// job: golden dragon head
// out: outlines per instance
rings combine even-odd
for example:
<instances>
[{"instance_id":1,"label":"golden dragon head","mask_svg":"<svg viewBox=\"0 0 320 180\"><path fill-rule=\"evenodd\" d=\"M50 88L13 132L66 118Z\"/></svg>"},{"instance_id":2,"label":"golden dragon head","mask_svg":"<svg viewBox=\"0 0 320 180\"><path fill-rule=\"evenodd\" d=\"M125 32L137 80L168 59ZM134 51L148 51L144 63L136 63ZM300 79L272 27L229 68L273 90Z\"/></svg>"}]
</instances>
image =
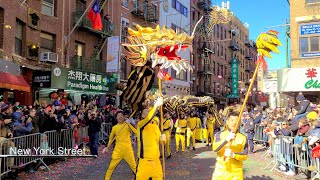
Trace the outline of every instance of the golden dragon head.
<instances>
[{"instance_id":1,"label":"golden dragon head","mask_svg":"<svg viewBox=\"0 0 320 180\"><path fill-rule=\"evenodd\" d=\"M164 69L172 67L178 74L182 71L191 71L193 70L187 59L184 59L177 55L177 52L188 49L192 50L192 43L194 36L194 30L191 36L184 32L178 33L171 29L167 29L165 26L160 29L159 24L156 28L146 27L141 27L140 25L136 25L136 30L129 28L128 29L129 36L127 36L129 43L122 44L127 51L126 59L130 61L132 65L137 66L144 66L150 59L153 67L160 65L160 69ZM201 21L201 19L196 25Z\"/></svg>"},{"instance_id":2,"label":"golden dragon head","mask_svg":"<svg viewBox=\"0 0 320 180\"><path fill-rule=\"evenodd\" d=\"M268 56L266 57L272 58L270 52L279 53L278 46L281 46L281 43L278 38L278 32L273 30L269 30L267 33L263 33L259 35L256 41L257 50L259 55L262 56Z\"/></svg>"}]
</instances>

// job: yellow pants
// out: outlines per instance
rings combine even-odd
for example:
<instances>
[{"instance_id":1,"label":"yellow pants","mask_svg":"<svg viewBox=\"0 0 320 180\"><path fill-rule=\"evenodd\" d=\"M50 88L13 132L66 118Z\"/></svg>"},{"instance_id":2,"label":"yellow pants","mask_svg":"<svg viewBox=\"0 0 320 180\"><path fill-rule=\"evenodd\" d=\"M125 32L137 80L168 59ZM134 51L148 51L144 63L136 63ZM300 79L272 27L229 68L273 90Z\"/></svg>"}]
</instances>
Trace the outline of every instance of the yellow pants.
<instances>
[{"instance_id":1,"label":"yellow pants","mask_svg":"<svg viewBox=\"0 0 320 180\"><path fill-rule=\"evenodd\" d=\"M206 143L209 144L209 137L211 140L211 145L214 141L214 133L213 135L214 131L213 128L211 129L207 129L207 132Z\"/></svg>"},{"instance_id":2,"label":"yellow pants","mask_svg":"<svg viewBox=\"0 0 320 180\"><path fill-rule=\"evenodd\" d=\"M168 129L167 131L164 131L164 133L166 136L166 142L165 146L167 154L167 156L171 155L171 133Z\"/></svg>"},{"instance_id":3,"label":"yellow pants","mask_svg":"<svg viewBox=\"0 0 320 180\"><path fill-rule=\"evenodd\" d=\"M112 154L112 158L105 176L105 180L110 180L113 172L118 165L121 161L121 160L125 160L128 164L131 169L135 174L136 170L136 164L132 147L126 147L118 148L116 147L113 152Z\"/></svg>"},{"instance_id":4,"label":"yellow pants","mask_svg":"<svg viewBox=\"0 0 320 180\"><path fill-rule=\"evenodd\" d=\"M187 147L191 146L190 145L190 138L192 138L192 146L195 147L196 132L196 130L190 131L192 130L188 130L187 133Z\"/></svg>"},{"instance_id":5,"label":"yellow pants","mask_svg":"<svg viewBox=\"0 0 320 180\"><path fill-rule=\"evenodd\" d=\"M175 134L176 146L176 150L178 153L179 149L180 142L181 140L182 152L185 150L185 135L183 134L184 135L180 134Z\"/></svg>"},{"instance_id":6,"label":"yellow pants","mask_svg":"<svg viewBox=\"0 0 320 180\"><path fill-rule=\"evenodd\" d=\"M152 178L152 180L161 180L163 179L163 175L161 163L159 159L155 160L153 160L139 159L138 162L137 172L136 176L136 180L147 180L150 178Z\"/></svg>"}]
</instances>

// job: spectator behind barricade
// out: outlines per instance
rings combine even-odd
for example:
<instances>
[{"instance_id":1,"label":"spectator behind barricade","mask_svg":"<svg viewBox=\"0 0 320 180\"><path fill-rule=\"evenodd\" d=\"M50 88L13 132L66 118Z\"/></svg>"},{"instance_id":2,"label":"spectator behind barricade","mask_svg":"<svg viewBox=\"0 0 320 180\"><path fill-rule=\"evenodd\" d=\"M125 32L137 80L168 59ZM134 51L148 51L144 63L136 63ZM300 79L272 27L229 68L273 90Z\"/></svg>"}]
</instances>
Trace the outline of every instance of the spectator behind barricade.
<instances>
[{"instance_id":1,"label":"spectator behind barricade","mask_svg":"<svg viewBox=\"0 0 320 180\"><path fill-rule=\"evenodd\" d=\"M10 105L3 103L1 106L1 112L0 114L4 120L6 127L10 129L12 132L12 121L11 117L12 109L10 106Z\"/></svg>"},{"instance_id":2,"label":"spectator behind barricade","mask_svg":"<svg viewBox=\"0 0 320 180\"><path fill-rule=\"evenodd\" d=\"M296 135L299 127L299 120L295 120L296 115L297 116L300 106L296 106L292 108L292 118L289 122L291 131L292 131L294 137Z\"/></svg>"},{"instance_id":3,"label":"spectator behind barricade","mask_svg":"<svg viewBox=\"0 0 320 180\"><path fill-rule=\"evenodd\" d=\"M130 124L132 124L134 127L136 125L135 122L134 118L130 117L131 112L129 111L131 110L126 109L128 110L124 110L123 112L125 119L125 120L129 120Z\"/></svg>"},{"instance_id":4,"label":"spectator behind barricade","mask_svg":"<svg viewBox=\"0 0 320 180\"><path fill-rule=\"evenodd\" d=\"M58 115L54 114L54 110L50 107L52 106L48 106L44 111L44 115L43 119L44 117L42 124L39 128L39 131L42 133L46 131L48 131L57 130L58 128L58 123L57 125L58 121L57 116Z\"/></svg>"},{"instance_id":5,"label":"spectator behind barricade","mask_svg":"<svg viewBox=\"0 0 320 180\"><path fill-rule=\"evenodd\" d=\"M109 109L107 108L105 112L106 120L107 123L112 123L112 126L115 126L117 123L117 121L113 114L113 112Z\"/></svg>"},{"instance_id":6,"label":"spectator behind barricade","mask_svg":"<svg viewBox=\"0 0 320 180\"><path fill-rule=\"evenodd\" d=\"M14 109L17 110L13 113L12 114L12 121L13 131L14 137L17 137L26 135L30 133L31 133L32 129L32 124L31 119L25 119L25 117L24 117L19 109Z\"/></svg>"},{"instance_id":7,"label":"spectator behind barricade","mask_svg":"<svg viewBox=\"0 0 320 180\"><path fill-rule=\"evenodd\" d=\"M30 109L29 112L27 121L28 120L30 120L32 123L32 132L30 133L38 133L39 131L40 123L39 118L40 117L36 116L36 112L38 112L34 109Z\"/></svg>"},{"instance_id":8,"label":"spectator behind barricade","mask_svg":"<svg viewBox=\"0 0 320 180\"><path fill-rule=\"evenodd\" d=\"M307 139L307 138L303 136L307 136L307 133L310 132L311 129L309 124L308 123L307 119L304 117L300 118L299 121L297 135L295 137L294 141L295 147L300 147L305 151L307 147L306 145Z\"/></svg>"},{"instance_id":9,"label":"spectator behind barricade","mask_svg":"<svg viewBox=\"0 0 320 180\"><path fill-rule=\"evenodd\" d=\"M2 154L9 154L10 152L10 148L14 148L15 146L13 142L9 140L6 139L8 138L12 138L13 136L12 131L11 133L10 129L6 128L6 124L4 121L3 117L0 114L0 145ZM8 158L3 162L1 163L4 163L6 167L8 167L13 171L19 167L17 166L15 166L14 163L14 158L10 157L12 158Z\"/></svg>"},{"instance_id":10,"label":"spectator behind barricade","mask_svg":"<svg viewBox=\"0 0 320 180\"><path fill-rule=\"evenodd\" d=\"M274 134L277 136L282 136L278 138L280 139L280 151L283 156L278 158L284 158L288 165L289 169L288 171L285 170L286 168L285 169L286 164L282 164L282 167L284 168L278 168L280 169L284 169L286 172L283 173L286 175L292 176L295 175L295 171L292 158L292 139L290 138L286 138L285 136L291 137L292 133L289 126L288 121L284 120L286 121L282 121L281 126L282 127L276 127L274 131Z\"/></svg>"},{"instance_id":11,"label":"spectator behind barricade","mask_svg":"<svg viewBox=\"0 0 320 180\"><path fill-rule=\"evenodd\" d=\"M305 99L304 95L300 92L296 98L296 100L299 104L299 109L297 114L294 120L295 122L299 120L301 116L302 117L305 117L308 113L312 111L310 104L310 101Z\"/></svg>"}]
</instances>

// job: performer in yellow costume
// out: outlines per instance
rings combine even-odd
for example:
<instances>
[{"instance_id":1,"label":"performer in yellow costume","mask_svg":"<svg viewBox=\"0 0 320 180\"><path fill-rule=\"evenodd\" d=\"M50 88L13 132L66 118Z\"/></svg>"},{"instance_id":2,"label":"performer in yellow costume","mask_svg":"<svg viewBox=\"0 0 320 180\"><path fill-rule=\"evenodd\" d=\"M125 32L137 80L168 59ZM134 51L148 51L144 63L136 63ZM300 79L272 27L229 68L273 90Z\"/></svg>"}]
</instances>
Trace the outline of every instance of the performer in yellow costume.
<instances>
[{"instance_id":1,"label":"performer in yellow costume","mask_svg":"<svg viewBox=\"0 0 320 180\"><path fill-rule=\"evenodd\" d=\"M160 142L165 142L166 138L164 134L162 136L159 127L159 119L154 116L159 106L163 105L163 100L164 99L160 98L155 101L155 105L152 109L148 108L143 110L141 116L142 120L139 121L137 125L138 149L138 163L136 176L136 180L148 180L150 177L154 180L159 180L163 179L163 173L161 163L159 158L160 156L159 146Z\"/></svg>"},{"instance_id":2,"label":"performer in yellow costume","mask_svg":"<svg viewBox=\"0 0 320 180\"><path fill-rule=\"evenodd\" d=\"M187 145L189 148L190 144L190 137L192 137L192 142L193 150L195 150L196 134L196 129L201 128L201 122L200 118L196 117L195 111L194 113L193 111L190 115L190 117L188 119L188 123L187 140Z\"/></svg>"},{"instance_id":3,"label":"performer in yellow costume","mask_svg":"<svg viewBox=\"0 0 320 180\"><path fill-rule=\"evenodd\" d=\"M227 116L227 126L226 130L216 133L215 137L215 141L212 146L213 151L217 152L218 158L217 156L215 168L212 178L212 180L243 180L243 161L247 159L248 155L248 146L246 136L240 133L232 133L237 131L236 126L237 120L240 113L236 111L231 111Z\"/></svg>"},{"instance_id":4,"label":"performer in yellow costume","mask_svg":"<svg viewBox=\"0 0 320 180\"><path fill-rule=\"evenodd\" d=\"M173 122L171 118L169 113L166 113L165 115L165 119L163 123L163 132L166 136L166 147L167 157L168 159L171 158L171 133L173 126Z\"/></svg>"},{"instance_id":5,"label":"performer in yellow costume","mask_svg":"<svg viewBox=\"0 0 320 180\"><path fill-rule=\"evenodd\" d=\"M122 111L118 111L116 114L116 118L118 122L118 124L113 127L110 135L109 140L107 147L104 148L103 153L107 152L113 141L115 138L115 147L112 154L111 161L105 176L105 180L110 180L113 172L118 165L121 161L121 160L125 160L128 164L133 172L134 174L136 171L136 164L134 156L134 152L132 147L131 144L131 138L130 140L131 131L136 134L138 134L136 130L131 124L124 121L125 119Z\"/></svg>"},{"instance_id":6,"label":"performer in yellow costume","mask_svg":"<svg viewBox=\"0 0 320 180\"><path fill-rule=\"evenodd\" d=\"M186 151L185 150L185 135L187 128L187 122L185 114L182 113L179 118L176 122L175 126L176 128L175 141L176 139L176 152L179 152L179 146L181 140L182 152Z\"/></svg>"},{"instance_id":7,"label":"performer in yellow costume","mask_svg":"<svg viewBox=\"0 0 320 180\"><path fill-rule=\"evenodd\" d=\"M207 117L206 125L207 127L207 136L206 143L207 141L207 146L209 146L209 137L211 141L211 145L214 141L214 132L215 120L213 116L212 112L208 112L206 113Z\"/></svg>"}]
</instances>

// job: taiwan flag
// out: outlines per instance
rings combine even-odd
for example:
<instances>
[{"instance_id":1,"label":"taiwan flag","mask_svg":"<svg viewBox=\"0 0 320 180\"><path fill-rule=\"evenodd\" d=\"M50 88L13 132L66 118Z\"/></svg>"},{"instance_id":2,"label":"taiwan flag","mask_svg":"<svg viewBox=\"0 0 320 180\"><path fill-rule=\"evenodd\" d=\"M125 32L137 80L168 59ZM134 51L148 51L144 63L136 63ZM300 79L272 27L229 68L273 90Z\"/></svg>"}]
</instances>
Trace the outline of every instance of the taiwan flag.
<instances>
[{"instance_id":1,"label":"taiwan flag","mask_svg":"<svg viewBox=\"0 0 320 180\"><path fill-rule=\"evenodd\" d=\"M96 30L102 30L102 24L99 8L98 1L96 0L95 1L92 7L87 15L90 20L91 20L93 29Z\"/></svg>"}]
</instances>

